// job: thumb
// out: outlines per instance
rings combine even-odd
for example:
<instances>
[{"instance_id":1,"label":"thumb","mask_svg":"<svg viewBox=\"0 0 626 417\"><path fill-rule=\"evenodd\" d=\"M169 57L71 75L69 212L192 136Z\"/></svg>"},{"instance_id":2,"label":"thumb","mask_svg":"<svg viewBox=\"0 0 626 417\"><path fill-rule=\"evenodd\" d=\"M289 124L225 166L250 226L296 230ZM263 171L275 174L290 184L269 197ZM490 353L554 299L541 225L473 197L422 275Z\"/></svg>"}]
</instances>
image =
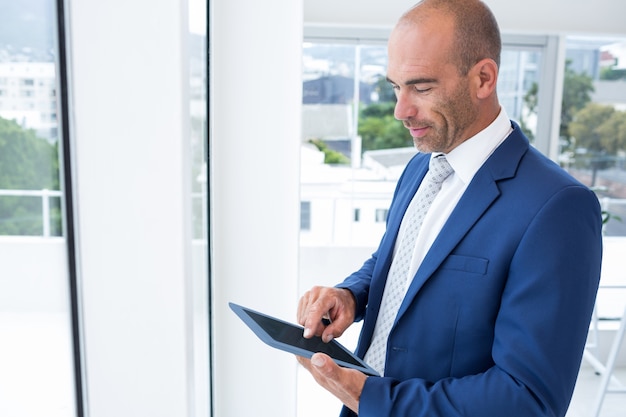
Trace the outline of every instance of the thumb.
<instances>
[{"instance_id":1,"label":"thumb","mask_svg":"<svg viewBox=\"0 0 626 417\"><path fill-rule=\"evenodd\" d=\"M317 368L319 372L325 375L333 374L334 365L335 365L328 355L321 353L315 353L311 358L311 364Z\"/></svg>"},{"instance_id":2,"label":"thumb","mask_svg":"<svg viewBox=\"0 0 626 417\"><path fill-rule=\"evenodd\" d=\"M317 367L323 367L326 361L323 354L319 353L315 353L311 358L311 363Z\"/></svg>"}]
</instances>

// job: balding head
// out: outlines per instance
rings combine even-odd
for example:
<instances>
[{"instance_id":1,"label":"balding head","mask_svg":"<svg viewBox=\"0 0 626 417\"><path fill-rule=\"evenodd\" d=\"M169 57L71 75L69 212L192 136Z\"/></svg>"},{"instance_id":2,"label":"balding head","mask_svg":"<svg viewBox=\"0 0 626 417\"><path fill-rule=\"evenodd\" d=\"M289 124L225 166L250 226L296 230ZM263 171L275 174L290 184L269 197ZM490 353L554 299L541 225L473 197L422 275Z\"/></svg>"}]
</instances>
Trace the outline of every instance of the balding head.
<instances>
[{"instance_id":1,"label":"balding head","mask_svg":"<svg viewBox=\"0 0 626 417\"><path fill-rule=\"evenodd\" d=\"M477 0L423 0L406 12L399 20L398 26L408 24L422 24L427 19L437 16L444 15L452 19L454 30L451 52L451 60L456 63L461 74L467 74L470 68L483 59L487 58L493 60L499 68L500 63L501 43L500 31L496 20L490 9L481 1Z\"/></svg>"}]
</instances>

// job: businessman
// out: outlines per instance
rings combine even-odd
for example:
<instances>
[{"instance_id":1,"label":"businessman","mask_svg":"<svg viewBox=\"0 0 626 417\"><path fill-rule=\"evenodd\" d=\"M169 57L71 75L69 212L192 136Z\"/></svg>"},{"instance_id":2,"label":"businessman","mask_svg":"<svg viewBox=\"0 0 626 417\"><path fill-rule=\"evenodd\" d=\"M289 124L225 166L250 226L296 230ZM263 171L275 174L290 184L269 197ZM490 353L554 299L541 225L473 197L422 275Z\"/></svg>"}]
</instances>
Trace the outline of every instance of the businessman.
<instances>
[{"instance_id":1,"label":"businessman","mask_svg":"<svg viewBox=\"0 0 626 417\"><path fill-rule=\"evenodd\" d=\"M320 384L346 404L341 415L367 417L398 416L460 417L565 416L576 381L599 280L602 248L600 207L594 194L534 148L500 105L496 91L501 45L498 25L488 6L477 0L424 0L405 13L393 29L388 44L388 79L397 97L395 115L411 133L418 152L406 167L398 183L389 211L386 231L377 249L362 267L334 288L315 287L303 294L298 306L298 320L304 327L305 338L317 335L327 341L340 336L353 322L364 320L356 353L382 374L376 377L340 367L322 353L298 360Z\"/></svg>"}]
</instances>

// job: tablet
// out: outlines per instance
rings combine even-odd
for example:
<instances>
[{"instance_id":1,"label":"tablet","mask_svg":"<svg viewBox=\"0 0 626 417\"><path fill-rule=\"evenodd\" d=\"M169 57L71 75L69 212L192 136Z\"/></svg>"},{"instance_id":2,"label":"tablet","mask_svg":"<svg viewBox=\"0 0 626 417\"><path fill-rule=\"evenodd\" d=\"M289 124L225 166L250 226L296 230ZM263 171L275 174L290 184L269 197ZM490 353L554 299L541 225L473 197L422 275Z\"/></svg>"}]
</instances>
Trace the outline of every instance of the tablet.
<instances>
[{"instance_id":1,"label":"tablet","mask_svg":"<svg viewBox=\"0 0 626 417\"><path fill-rule=\"evenodd\" d=\"M378 372L366 364L341 344L334 340L325 344L318 335L306 340L303 336L304 327L292 324L242 306L229 302L230 307L261 340L272 347L303 357L310 358L314 353L321 352L331 357L338 365L349 368L356 369L368 375L379 376Z\"/></svg>"}]
</instances>

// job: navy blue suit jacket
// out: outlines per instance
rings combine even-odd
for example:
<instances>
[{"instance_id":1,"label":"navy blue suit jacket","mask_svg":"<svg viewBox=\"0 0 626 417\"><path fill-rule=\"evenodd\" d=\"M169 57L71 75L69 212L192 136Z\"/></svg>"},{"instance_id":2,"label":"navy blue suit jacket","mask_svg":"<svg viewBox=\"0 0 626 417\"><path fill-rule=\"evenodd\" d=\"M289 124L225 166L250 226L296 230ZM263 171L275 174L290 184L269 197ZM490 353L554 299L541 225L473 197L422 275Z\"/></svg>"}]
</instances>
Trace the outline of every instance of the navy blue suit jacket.
<instances>
[{"instance_id":1,"label":"navy blue suit jacket","mask_svg":"<svg viewBox=\"0 0 626 417\"><path fill-rule=\"evenodd\" d=\"M456 417L564 416L575 385L600 276L601 252L601 214L598 201L594 193L532 147L517 125L513 124L514 130L477 172L413 278L388 339L385 376L367 378L360 400L359 417L405 416ZM364 321L356 353L362 358L370 344L401 219L428 168L429 154L417 154L408 164L398 183L389 212L386 231L377 250L360 269L338 286L349 289L356 298L356 319ZM341 415L353 414L345 408Z\"/></svg>"}]
</instances>

